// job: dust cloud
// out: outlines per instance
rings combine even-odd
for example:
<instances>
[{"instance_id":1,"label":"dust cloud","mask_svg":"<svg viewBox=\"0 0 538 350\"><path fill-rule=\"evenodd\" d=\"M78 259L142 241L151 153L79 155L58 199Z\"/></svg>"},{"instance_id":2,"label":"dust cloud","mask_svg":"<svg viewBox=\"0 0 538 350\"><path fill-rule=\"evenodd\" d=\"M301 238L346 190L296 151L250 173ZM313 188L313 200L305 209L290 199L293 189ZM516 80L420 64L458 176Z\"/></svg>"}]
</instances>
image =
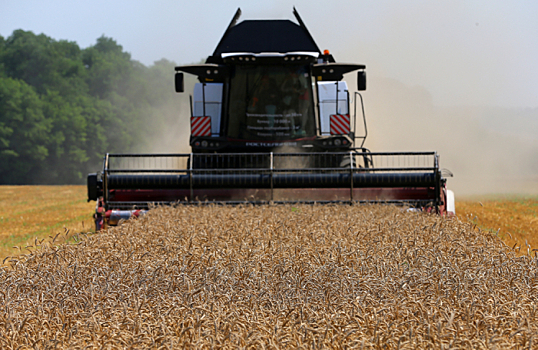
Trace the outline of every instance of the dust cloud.
<instances>
[{"instance_id":1,"label":"dust cloud","mask_svg":"<svg viewBox=\"0 0 538 350\"><path fill-rule=\"evenodd\" d=\"M153 135L148 135L145 144L149 147L143 153L190 153L191 149L189 144L190 136L190 116L191 118L189 94L191 95L196 81L195 77L185 74L185 93L175 93L174 85L174 71L170 71L170 90L173 94L166 103L161 106L154 111L153 115L148 118L148 120L158 120L163 121L163 125L158 128L159 132Z\"/></svg>"},{"instance_id":2,"label":"dust cloud","mask_svg":"<svg viewBox=\"0 0 538 350\"><path fill-rule=\"evenodd\" d=\"M448 179L448 186L461 196L485 194L538 194L538 123L538 108L479 107L475 106L455 106L443 107L434 105L432 97L425 88L407 86L397 80L375 76L369 79L368 91L363 94L364 97L369 133L365 146L373 151L436 151L440 156L440 166L454 172L454 177Z\"/></svg>"},{"instance_id":3,"label":"dust cloud","mask_svg":"<svg viewBox=\"0 0 538 350\"><path fill-rule=\"evenodd\" d=\"M436 151L440 156L440 167L450 169L455 176L448 179L448 186L459 196L490 194L538 194L538 70L533 62L538 47L535 35L536 22L530 20L530 14L535 12L535 5L500 3L490 4L468 3L459 1L442 3L421 1L401 2L387 0L376 4L348 3L345 11L338 11L339 15L324 13L326 22L347 23L345 35L336 35L340 27L320 26L313 21L319 14L303 5L303 17L321 49L329 48L338 62L365 63L368 77L368 88L363 94L369 134L364 146L374 151ZM351 89L354 90L356 75L349 74L346 78Z\"/></svg>"}]
</instances>

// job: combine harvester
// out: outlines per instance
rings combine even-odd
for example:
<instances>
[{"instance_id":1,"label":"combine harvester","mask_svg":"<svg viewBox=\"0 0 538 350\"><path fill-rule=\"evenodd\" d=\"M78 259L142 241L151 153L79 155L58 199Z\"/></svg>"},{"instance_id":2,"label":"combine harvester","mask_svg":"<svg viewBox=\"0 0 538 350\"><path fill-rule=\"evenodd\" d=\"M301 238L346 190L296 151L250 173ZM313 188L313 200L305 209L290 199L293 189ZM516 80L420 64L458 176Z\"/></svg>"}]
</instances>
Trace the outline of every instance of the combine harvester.
<instances>
[{"instance_id":1,"label":"combine harvester","mask_svg":"<svg viewBox=\"0 0 538 350\"><path fill-rule=\"evenodd\" d=\"M176 67L175 84L176 92L184 92L184 73L195 75L198 79L191 97L191 154L105 154L103 172L88 175L88 197L97 201L96 219L108 225L115 225L121 219L137 216L151 206L178 203L378 203L402 203L417 209L447 215L454 214L454 195L446 187L445 172L439 168L439 156L434 152L408 152L374 153L363 147L367 133L362 96L357 92L351 93L342 77L345 73L357 72L357 91L366 90L365 65L336 63L329 51L321 52L295 9L294 13L298 24L288 20L247 20L237 24L241 12L239 8L212 55L208 57L205 64Z\"/></svg>"}]
</instances>

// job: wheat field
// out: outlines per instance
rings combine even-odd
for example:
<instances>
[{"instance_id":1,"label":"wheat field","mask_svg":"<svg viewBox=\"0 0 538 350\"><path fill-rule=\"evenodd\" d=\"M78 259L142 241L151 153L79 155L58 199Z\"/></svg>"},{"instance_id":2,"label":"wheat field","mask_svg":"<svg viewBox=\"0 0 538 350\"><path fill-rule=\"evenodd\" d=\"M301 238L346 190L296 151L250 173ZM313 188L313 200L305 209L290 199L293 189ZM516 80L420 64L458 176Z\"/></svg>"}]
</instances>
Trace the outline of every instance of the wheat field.
<instances>
[{"instance_id":1,"label":"wheat field","mask_svg":"<svg viewBox=\"0 0 538 350\"><path fill-rule=\"evenodd\" d=\"M468 220L476 224L484 230L489 231L497 236L520 255L527 255L529 252L538 247L538 197L534 196L514 196L502 197L499 196L491 198L457 201L457 209L458 217L462 220Z\"/></svg>"},{"instance_id":2,"label":"wheat field","mask_svg":"<svg viewBox=\"0 0 538 350\"><path fill-rule=\"evenodd\" d=\"M92 218L92 212L95 208L95 202L87 203L86 186L0 186L0 256L2 260L7 256L28 252L25 247L35 241L55 236L59 232L63 233L68 229L71 233L92 231L94 224Z\"/></svg>"},{"instance_id":3,"label":"wheat field","mask_svg":"<svg viewBox=\"0 0 538 350\"><path fill-rule=\"evenodd\" d=\"M408 349L477 348L519 349L537 348L538 260L533 254L518 256L494 234L480 229L474 222L406 211L392 206L327 206L196 207L156 208L145 216L99 234L80 234L65 243L62 233L52 242L37 242L30 254L8 259L0 275L0 347L8 349L27 348L152 348L156 349L197 348L336 348Z\"/></svg>"}]
</instances>

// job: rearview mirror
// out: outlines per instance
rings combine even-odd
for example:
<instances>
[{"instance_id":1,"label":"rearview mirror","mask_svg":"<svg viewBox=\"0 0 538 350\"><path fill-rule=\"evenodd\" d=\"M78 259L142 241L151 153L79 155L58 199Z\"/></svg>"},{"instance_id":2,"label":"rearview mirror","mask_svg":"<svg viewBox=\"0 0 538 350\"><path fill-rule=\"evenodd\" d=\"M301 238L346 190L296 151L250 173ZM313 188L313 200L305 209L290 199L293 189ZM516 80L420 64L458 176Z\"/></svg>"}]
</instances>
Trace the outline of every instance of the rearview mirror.
<instances>
[{"instance_id":1,"label":"rearview mirror","mask_svg":"<svg viewBox=\"0 0 538 350\"><path fill-rule=\"evenodd\" d=\"M182 73L176 73L175 76L175 91L178 93L183 93L184 91L184 74Z\"/></svg>"},{"instance_id":2,"label":"rearview mirror","mask_svg":"<svg viewBox=\"0 0 538 350\"><path fill-rule=\"evenodd\" d=\"M357 81L357 89L358 91L362 91L366 90L366 72L364 71L360 71L358 72Z\"/></svg>"}]
</instances>

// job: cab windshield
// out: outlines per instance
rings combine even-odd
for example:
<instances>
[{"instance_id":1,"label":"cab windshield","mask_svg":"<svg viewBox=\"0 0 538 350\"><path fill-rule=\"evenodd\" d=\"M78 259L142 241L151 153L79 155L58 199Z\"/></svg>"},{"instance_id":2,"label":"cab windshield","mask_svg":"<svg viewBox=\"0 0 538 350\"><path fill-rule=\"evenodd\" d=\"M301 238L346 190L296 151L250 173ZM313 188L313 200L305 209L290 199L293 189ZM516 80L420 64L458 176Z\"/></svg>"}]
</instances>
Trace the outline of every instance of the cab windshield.
<instances>
[{"instance_id":1,"label":"cab windshield","mask_svg":"<svg viewBox=\"0 0 538 350\"><path fill-rule=\"evenodd\" d=\"M228 137L249 140L274 140L295 139L315 135L315 120L312 102L312 88L311 79L307 67L295 65L289 66L254 66L236 66L235 71L231 78L229 100Z\"/></svg>"}]
</instances>

